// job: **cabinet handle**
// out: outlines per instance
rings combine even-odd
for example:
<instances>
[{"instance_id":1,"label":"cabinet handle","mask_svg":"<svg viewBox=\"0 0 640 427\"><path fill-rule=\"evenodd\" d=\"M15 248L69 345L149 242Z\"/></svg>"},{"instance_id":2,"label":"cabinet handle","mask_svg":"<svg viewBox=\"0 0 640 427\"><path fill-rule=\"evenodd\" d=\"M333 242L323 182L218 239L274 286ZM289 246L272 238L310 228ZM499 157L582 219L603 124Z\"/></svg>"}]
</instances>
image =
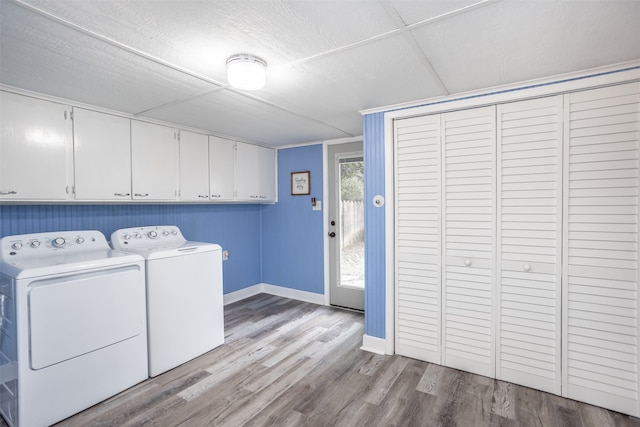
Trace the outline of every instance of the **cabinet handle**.
<instances>
[{"instance_id":1,"label":"cabinet handle","mask_svg":"<svg viewBox=\"0 0 640 427\"><path fill-rule=\"evenodd\" d=\"M145 194L139 193L135 193L134 195L138 197L145 197L149 196L149 193L143 193Z\"/></svg>"},{"instance_id":2,"label":"cabinet handle","mask_svg":"<svg viewBox=\"0 0 640 427\"><path fill-rule=\"evenodd\" d=\"M122 197L130 196L130 193L114 193L114 196L124 196Z\"/></svg>"},{"instance_id":3,"label":"cabinet handle","mask_svg":"<svg viewBox=\"0 0 640 427\"><path fill-rule=\"evenodd\" d=\"M198 195L199 198L208 198L208 196L206 195Z\"/></svg>"},{"instance_id":4,"label":"cabinet handle","mask_svg":"<svg viewBox=\"0 0 640 427\"><path fill-rule=\"evenodd\" d=\"M212 194L211 197L215 198L219 198L222 196L219 194Z\"/></svg>"},{"instance_id":5,"label":"cabinet handle","mask_svg":"<svg viewBox=\"0 0 640 427\"><path fill-rule=\"evenodd\" d=\"M464 265L466 266L470 266L472 262L471 261L470 259L465 259L464 261Z\"/></svg>"},{"instance_id":6,"label":"cabinet handle","mask_svg":"<svg viewBox=\"0 0 640 427\"><path fill-rule=\"evenodd\" d=\"M528 272L529 271L531 270L531 265L529 264L524 264L523 266L523 270Z\"/></svg>"},{"instance_id":7,"label":"cabinet handle","mask_svg":"<svg viewBox=\"0 0 640 427\"><path fill-rule=\"evenodd\" d=\"M12 195L17 194L17 192L12 190L8 191L0 191L0 195Z\"/></svg>"}]
</instances>

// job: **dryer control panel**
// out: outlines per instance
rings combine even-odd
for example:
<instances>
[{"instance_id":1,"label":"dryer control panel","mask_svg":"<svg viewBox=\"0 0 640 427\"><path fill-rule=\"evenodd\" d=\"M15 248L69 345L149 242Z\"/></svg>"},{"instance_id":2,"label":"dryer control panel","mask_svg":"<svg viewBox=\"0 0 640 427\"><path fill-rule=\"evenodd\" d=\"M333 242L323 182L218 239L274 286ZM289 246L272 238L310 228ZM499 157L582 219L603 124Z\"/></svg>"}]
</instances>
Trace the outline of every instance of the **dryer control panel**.
<instances>
[{"instance_id":1,"label":"dryer control panel","mask_svg":"<svg viewBox=\"0 0 640 427\"><path fill-rule=\"evenodd\" d=\"M62 251L66 254L73 253L78 253L96 250L109 250L110 248L105 237L100 231L94 230L89 230L85 231L68 231L45 233L37 233L9 236L4 237L0 239L0 259L9 260L14 260L19 258L58 256Z\"/></svg>"},{"instance_id":2,"label":"dryer control panel","mask_svg":"<svg viewBox=\"0 0 640 427\"><path fill-rule=\"evenodd\" d=\"M119 250L123 250L173 244L180 244L186 242L186 240L177 226L148 226L146 227L128 228L115 231L111 236L111 244L114 249Z\"/></svg>"}]
</instances>

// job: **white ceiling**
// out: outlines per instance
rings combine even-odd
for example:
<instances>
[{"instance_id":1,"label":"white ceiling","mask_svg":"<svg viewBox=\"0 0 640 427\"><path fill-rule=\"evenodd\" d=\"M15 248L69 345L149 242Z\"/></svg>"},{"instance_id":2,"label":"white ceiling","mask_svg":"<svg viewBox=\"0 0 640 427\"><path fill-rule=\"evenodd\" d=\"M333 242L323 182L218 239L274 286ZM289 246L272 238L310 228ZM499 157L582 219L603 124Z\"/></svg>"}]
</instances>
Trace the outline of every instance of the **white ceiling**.
<instances>
[{"instance_id":1,"label":"white ceiling","mask_svg":"<svg viewBox=\"0 0 640 427\"><path fill-rule=\"evenodd\" d=\"M0 83L10 86L232 137L275 146L350 137L363 134L360 110L439 96L640 59L640 0L559 1L545 0L474 1L470 0L357 0L343 1L137 0L0 0ZM251 53L268 61L267 87L253 92L232 91L226 84L226 58L237 53Z\"/></svg>"}]
</instances>

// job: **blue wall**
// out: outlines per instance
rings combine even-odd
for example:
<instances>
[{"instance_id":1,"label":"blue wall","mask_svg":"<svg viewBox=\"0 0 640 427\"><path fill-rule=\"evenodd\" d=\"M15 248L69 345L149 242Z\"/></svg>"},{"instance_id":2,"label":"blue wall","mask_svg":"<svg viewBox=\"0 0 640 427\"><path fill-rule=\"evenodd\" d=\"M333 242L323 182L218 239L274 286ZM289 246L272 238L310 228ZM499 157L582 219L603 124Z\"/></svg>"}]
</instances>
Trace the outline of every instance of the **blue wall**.
<instances>
[{"instance_id":1,"label":"blue wall","mask_svg":"<svg viewBox=\"0 0 640 427\"><path fill-rule=\"evenodd\" d=\"M311 196L323 201L323 210L326 206L323 196L322 144L278 150L278 203L271 205L20 205L0 206L0 236L51 231L95 229L104 233L108 238L113 231L120 228L156 225L177 225L188 240L217 243L230 252L230 259L224 262L224 293L230 293L262 282L324 295L323 212L311 210ZM370 202L375 194L384 194L384 136L383 113L364 116L365 199L367 203L365 209L365 281L365 331L368 335L383 338L385 331L385 258L384 209L374 208ZM311 171L311 194L307 196L290 196L290 172Z\"/></svg>"},{"instance_id":2,"label":"blue wall","mask_svg":"<svg viewBox=\"0 0 640 427\"><path fill-rule=\"evenodd\" d=\"M232 292L261 282L261 205L80 205L48 205L44 206L20 205L0 206L0 236L53 231L93 229L101 231L109 238L112 232L120 228L159 225L177 225L188 240L217 243L230 252L230 259L223 263L224 285L224 293Z\"/></svg>"},{"instance_id":3,"label":"blue wall","mask_svg":"<svg viewBox=\"0 0 640 427\"><path fill-rule=\"evenodd\" d=\"M323 165L322 160L323 146L319 144L278 150L278 204L263 206L262 218L263 282L324 295L323 218L322 211L312 211L311 198L322 199L323 189ZM307 196L292 196L290 190L290 173L299 171L310 171L311 179L311 194ZM327 208L323 201L323 209Z\"/></svg>"},{"instance_id":4,"label":"blue wall","mask_svg":"<svg viewBox=\"0 0 640 427\"><path fill-rule=\"evenodd\" d=\"M386 275L385 256L385 207L378 208L373 206L372 201L376 195L381 195L386 198L385 191L385 162L384 139L384 113L377 113L364 116L363 146L365 171L365 333L370 336L381 338L385 338L385 279Z\"/></svg>"}]
</instances>

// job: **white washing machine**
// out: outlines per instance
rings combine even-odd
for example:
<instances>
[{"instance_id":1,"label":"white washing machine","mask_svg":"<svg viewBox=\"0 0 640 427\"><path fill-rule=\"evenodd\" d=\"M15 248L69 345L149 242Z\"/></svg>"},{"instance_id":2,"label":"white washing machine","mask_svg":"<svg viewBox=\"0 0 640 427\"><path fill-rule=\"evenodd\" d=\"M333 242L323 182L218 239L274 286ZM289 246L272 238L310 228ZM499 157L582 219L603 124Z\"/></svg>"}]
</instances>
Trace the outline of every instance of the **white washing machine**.
<instances>
[{"instance_id":1,"label":"white washing machine","mask_svg":"<svg viewBox=\"0 0 640 427\"><path fill-rule=\"evenodd\" d=\"M0 412L10 426L46 426L66 418L147 379L147 344L144 260L138 255L111 250L103 234L98 231L74 231L10 236L0 238Z\"/></svg>"},{"instance_id":2,"label":"white washing machine","mask_svg":"<svg viewBox=\"0 0 640 427\"><path fill-rule=\"evenodd\" d=\"M146 259L147 315L149 355L149 376L154 377L211 350L224 342L224 324L222 274L222 257L220 245L187 241L177 226L154 226L116 230L111 236L111 244L114 249L128 251L142 255Z\"/></svg>"}]
</instances>

